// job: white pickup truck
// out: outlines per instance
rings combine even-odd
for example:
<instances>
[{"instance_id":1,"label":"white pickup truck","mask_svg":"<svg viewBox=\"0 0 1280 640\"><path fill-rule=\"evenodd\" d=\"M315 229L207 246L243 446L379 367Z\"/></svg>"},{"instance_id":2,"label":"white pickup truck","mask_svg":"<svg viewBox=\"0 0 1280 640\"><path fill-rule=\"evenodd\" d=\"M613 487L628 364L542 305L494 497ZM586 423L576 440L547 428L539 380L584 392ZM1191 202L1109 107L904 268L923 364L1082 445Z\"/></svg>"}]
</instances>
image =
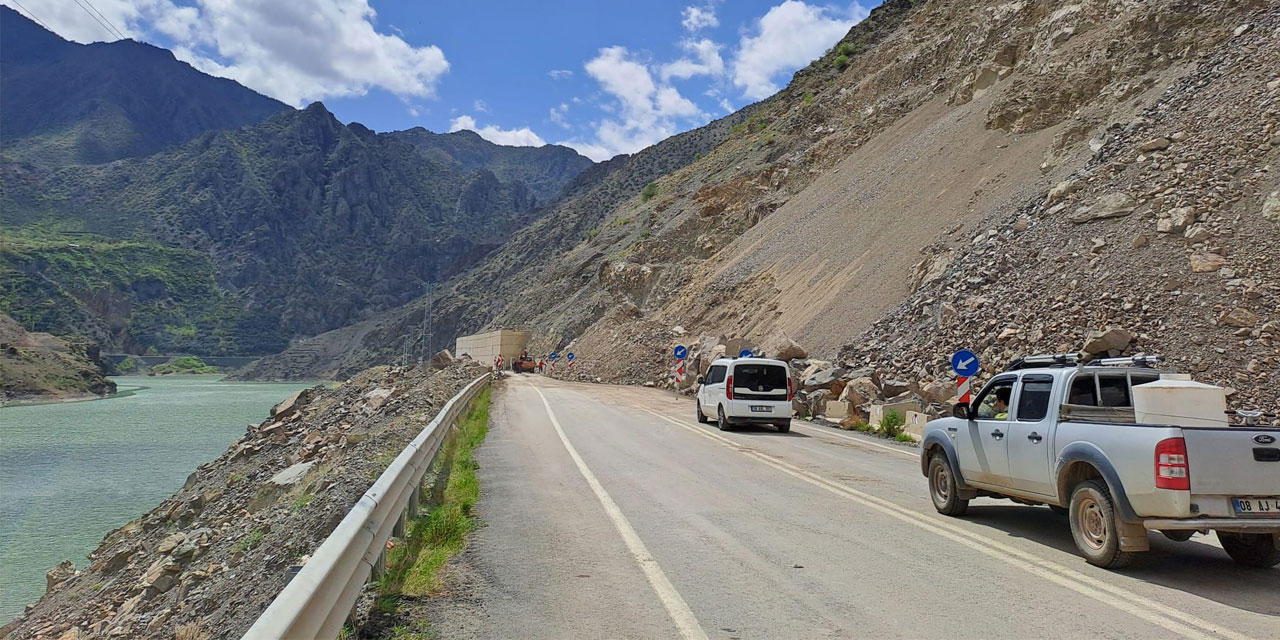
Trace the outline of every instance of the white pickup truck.
<instances>
[{"instance_id":1,"label":"white pickup truck","mask_svg":"<svg viewBox=\"0 0 1280 640\"><path fill-rule=\"evenodd\" d=\"M962 515L973 497L1007 498L1025 504L1043 504L1068 515L1074 542L1089 563L1114 569L1126 565L1134 553L1149 550L1148 531L1159 531L1173 540L1188 540L1195 531L1214 530L1226 552L1240 565L1271 568L1280 561L1280 428L1260 426L1227 426L1201 427L1137 424L1133 417L1132 386L1158 381L1161 372L1144 366L1093 366L1064 362L1055 365L1012 369L995 376L969 405L956 405L955 416L928 422L922 436L921 463L936 510L947 515Z\"/></svg>"}]
</instances>

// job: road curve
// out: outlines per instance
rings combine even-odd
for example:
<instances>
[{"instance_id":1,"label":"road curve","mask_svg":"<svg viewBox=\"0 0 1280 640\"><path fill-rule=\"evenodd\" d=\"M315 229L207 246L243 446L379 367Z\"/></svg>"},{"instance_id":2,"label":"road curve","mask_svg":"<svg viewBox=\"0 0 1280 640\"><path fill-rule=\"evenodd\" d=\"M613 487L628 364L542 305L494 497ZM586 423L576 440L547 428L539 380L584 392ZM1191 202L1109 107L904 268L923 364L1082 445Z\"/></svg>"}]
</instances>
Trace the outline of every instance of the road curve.
<instances>
[{"instance_id":1,"label":"road curve","mask_svg":"<svg viewBox=\"0 0 1280 640\"><path fill-rule=\"evenodd\" d=\"M932 510L914 448L797 421L790 435L755 427L727 433L694 422L692 402L658 390L560 382L537 376L515 376L497 385L488 439L477 453L482 491L477 513L485 524L451 566L447 594L428 602L423 613L443 638L844 638L848 637L903 638L1280 638L1280 570L1239 569L1209 537L1178 544L1153 535L1152 550L1121 573L1091 567L1075 554L1065 520L1047 509L991 500L976 500L965 518L946 518Z\"/></svg>"}]
</instances>

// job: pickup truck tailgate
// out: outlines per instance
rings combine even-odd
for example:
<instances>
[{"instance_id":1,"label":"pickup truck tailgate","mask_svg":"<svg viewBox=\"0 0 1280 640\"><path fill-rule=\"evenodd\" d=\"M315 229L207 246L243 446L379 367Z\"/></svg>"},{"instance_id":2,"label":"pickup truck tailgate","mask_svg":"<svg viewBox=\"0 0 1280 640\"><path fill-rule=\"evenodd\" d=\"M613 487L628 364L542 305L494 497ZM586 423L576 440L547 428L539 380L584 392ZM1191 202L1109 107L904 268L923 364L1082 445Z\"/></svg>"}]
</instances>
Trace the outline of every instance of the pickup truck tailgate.
<instances>
[{"instance_id":1,"label":"pickup truck tailgate","mask_svg":"<svg viewBox=\"0 0 1280 640\"><path fill-rule=\"evenodd\" d=\"M1230 428L1205 428L1183 427L1183 434L1186 444L1191 490L1192 494L1202 494L1236 496L1280 496L1280 429L1269 428L1261 429L1244 427Z\"/></svg>"}]
</instances>

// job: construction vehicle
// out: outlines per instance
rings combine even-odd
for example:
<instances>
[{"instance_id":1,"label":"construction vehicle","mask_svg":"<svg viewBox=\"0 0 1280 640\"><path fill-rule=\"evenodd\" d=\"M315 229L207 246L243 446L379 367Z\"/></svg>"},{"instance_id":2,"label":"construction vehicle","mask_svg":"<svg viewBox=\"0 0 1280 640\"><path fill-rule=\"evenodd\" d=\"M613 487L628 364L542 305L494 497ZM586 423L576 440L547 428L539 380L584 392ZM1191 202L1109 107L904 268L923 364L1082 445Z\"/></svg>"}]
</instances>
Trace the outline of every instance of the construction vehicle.
<instances>
[{"instance_id":1,"label":"construction vehicle","mask_svg":"<svg viewBox=\"0 0 1280 640\"><path fill-rule=\"evenodd\" d=\"M519 356L512 361L511 370L516 373L535 373L537 369L537 362L528 354L527 350L523 350Z\"/></svg>"}]
</instances>

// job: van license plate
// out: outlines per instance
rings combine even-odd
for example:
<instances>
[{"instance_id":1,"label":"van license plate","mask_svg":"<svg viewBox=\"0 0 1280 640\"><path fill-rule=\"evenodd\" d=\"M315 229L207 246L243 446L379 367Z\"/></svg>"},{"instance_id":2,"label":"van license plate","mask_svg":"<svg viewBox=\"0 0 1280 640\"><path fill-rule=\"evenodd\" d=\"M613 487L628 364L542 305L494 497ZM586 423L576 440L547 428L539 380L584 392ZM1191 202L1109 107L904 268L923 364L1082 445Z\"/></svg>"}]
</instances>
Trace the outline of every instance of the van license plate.
<instances>
[{"instance_id":1,"label":"van license plate","mask_svg":"<svg viewBox=\"0 0 1280 640\"><path fill-rule=\"evenodd\" d=\"M1233 498L1235 513L1242 515L1263 515L1280 514L1280 497L1252 497L1248 498Z\"/></svg>"},{"instance_id":2,"label":"van license plate","mask_svg":"<svg viewBox=\"0 0 1280 640\"><path fill-rule=\"evenodd\" d=\"M749 408L753 412L758 412L767 413L771 412L771 407L767 406L756 406L754 405Z\"/></svg>"}]
</instances>

